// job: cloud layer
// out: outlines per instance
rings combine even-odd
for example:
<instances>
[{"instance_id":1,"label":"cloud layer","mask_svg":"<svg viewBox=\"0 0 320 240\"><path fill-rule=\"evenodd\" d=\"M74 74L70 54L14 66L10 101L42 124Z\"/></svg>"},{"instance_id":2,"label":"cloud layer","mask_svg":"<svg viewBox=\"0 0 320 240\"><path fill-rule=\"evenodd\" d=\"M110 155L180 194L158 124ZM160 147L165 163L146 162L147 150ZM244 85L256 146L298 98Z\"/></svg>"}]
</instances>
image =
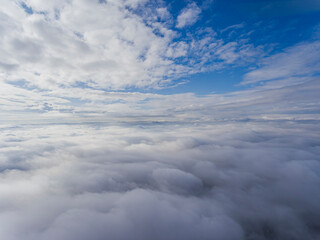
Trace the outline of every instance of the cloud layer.
<instances>
[{"instance_id":1,"label":"cloud layer","mask_svg":"<svg viewBox=\"0 0 320 240\"><path fill-rule=\"evenodd\" d=\"M83 125L27 126L14 128L3 125L1 129L1 176L0 192L1 196L0 237L4 239L17 240L22 238L35 240L106 239L240 239L315 239L319 237L320 202L319 147L318 129L311 122L265 121L263 122L232 122L220 124L178 127L170 124L165 128L161 125L143 126L94 126Z\"/></svg>"}]
</instances>

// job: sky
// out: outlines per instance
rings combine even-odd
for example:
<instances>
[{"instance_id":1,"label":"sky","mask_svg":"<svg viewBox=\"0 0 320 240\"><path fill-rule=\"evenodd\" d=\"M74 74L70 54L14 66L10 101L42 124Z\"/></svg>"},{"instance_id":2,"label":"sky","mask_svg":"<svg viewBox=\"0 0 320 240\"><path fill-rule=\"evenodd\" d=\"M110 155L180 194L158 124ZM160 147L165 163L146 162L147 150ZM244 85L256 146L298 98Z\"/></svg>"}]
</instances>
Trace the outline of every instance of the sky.
<instances>
[{"instance_id":1,"label":"sky","mask_svg":"<svg viewBox=\"0 0 320 240\"><path fill-rule=\"evenodd\" d=\"M307 240L320 239L320 94L320 2L316 0L93 0L1 0L0 11L0 238L11 240L71 240L75 239L146 240L204 240L208 239L229 240Z\"/></svg>"}]
</instances>

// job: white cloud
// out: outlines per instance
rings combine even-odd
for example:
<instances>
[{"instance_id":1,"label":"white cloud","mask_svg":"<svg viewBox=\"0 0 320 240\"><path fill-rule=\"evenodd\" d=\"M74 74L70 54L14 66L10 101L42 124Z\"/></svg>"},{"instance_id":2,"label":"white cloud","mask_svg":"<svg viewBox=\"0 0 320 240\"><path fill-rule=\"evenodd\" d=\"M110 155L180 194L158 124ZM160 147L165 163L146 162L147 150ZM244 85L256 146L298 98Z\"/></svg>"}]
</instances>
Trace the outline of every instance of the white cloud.
<instances>
[{"instance_id":1,"label":"white cloud","mask_svg":"<svg viewBox=\"0 0 320 240\"><path fill-rule=\"evenodd\" d=\"M166 76L170 76L170 71L181 73L186 71L183 66L179 66L163 55L171 48L170 44L173 36L172 31L160 25L152 27L146 25L140 17L125 9L127 5L136 5L136 1L112 2L100 3L96 1L54 1L54 6L37 1L27 1L27 5L34 10L34 14L30 15L24 12L22 7L9 1L3 3L2 14L9 14L3 25L4 36L1 40L2 52L0 61L3 69L17 69L6 77L10 79L25 79L42 88L47 88L49 84L70 86L76 82L85 82L97 87L112 88L117 89L130 86L143 87L157 85ZM154 33L156 30L161 32L161 36ZM20 14L13 14L14 10ZM11 9L6 7L11 4ZM12 9L12 14L7 11Z\"/></svg>"},{"instance_id":2,"label":"white cloud","mask_svg":"<svg viewBox=\"0 0 320 240\"><path fill-rule=\"evenodd\" d=\"M261 81L265 81L270 80L287 78L297 76L304 76L313 75L320 72L320 41L313 41L315 42L304 43L300 43L292 47L285 49L284 52L273 55L264 59L261 67L246 74L244 79L243 84L253 83Z\"/></svg>"},{"instance_id":3,"label":"white cloud","mask_svg":"<svg viewBox=\"0 0 320 240\"><path fill-rule=\"evenodd\" d=\"M28 86L26 82L2 83L0 90L1 121L5 123L9 121L13 123L75 123L92 122L113 124L117 122L157 122L168 123L177 122L182 124L189 123L210 123L226 119L243 120L251 119L258 120L269 119L286 120L290 119L319 120L319 106L317 102L319 98L319 80L315 77L301 77L289 78L279 81L270 81L266 84L242 91L225 94L212 94L204 96L197 96L192 93L165 95L148 93L126 92L107 92L99 90L78 87L68 88L56 88L44 91Z\"/></svg>"},{"instance_id":4,"label":"white cloud","mask_svg":"<svg viewBox=\"0 0 320 240\"><path fill-rule=\"evenodd\" d=\"M185 38L179 38L179 30L174 30L172 17L164 4L149 6L146 1L106 1L102 2L85 0L77 1L53 1L48 4L36 0L23 1L29 10L25 10L22 5L22 1L12 1L6 0L0 7L0 76L3 81L9 82L26 81L29 88L37 88L42 91L65 92L69 95L75 95L70 91L63 90L80 87L110 90L115 90L131 88L162 88L172 85L176 80L195 73L220 69L231 64L237 64L248 61L261 53L259 46L256 48L249 44L241 41L228 43L218 38L217 34L211 29L207 28ZM187 24L191 15L196 19L193 15L201 10L195 5L190 3L178 18L181 24Z\"/></svg>"},{"instance_id":5,"label":"white cloud","mask_svg":"<svg viewBox=\"0 0 320 240\"><path fill-rule=\"evenodd\" d=\"M237 24L229 26L221 30L222 33L229 31L231 31L235 29L240 29L245 27L245 24L243 23L239 23L241 24Z\"/></svg>"},{"instance_id":6,"label":"white cloud","mask_svg":"<svg viewBox=\"0 0 320 240\"><path fill-rule=\"evenodd\" d=\"M281 127L278 122L246 122L224 121L223 123L177 126L177 124L132 126L62 125L26 125L18 127L1 126L0 143L1 165L0 180L1 207L0 220L0 237L4 239L49 240L89 239L98 240L107 238L112 240L133 239L209 239L213 237L221 239L237 239L254 238L267 239L271 237L282 239L315 239L318 235L320 193L318 188L320 179L317 173L320 169L317 128L313 125L296 122L284 123Z\"/></svg>"},{"instance_id":7,"label":"white cloud","mask_svg":"<svg viewBox=\"0 0 320 240\"><path fill-rule=\"evenodd\" d=\"M192 3L182 10L180 14L177 18L177 23L176 27L179 28L183 28L192 25L197 22L198 19L201 12L201 9L194 3Z\"/></svg>"}]
</instances>

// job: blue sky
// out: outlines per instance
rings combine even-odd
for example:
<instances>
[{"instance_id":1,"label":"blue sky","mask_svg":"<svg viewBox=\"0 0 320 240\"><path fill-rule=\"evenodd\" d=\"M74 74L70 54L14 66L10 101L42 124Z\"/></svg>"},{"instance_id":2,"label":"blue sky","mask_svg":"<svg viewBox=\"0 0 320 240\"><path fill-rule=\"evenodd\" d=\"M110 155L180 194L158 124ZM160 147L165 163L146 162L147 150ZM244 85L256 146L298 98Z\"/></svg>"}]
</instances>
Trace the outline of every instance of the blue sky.
<instances>
[{"instance_id":1,"label":"blue sky","mask_svg":"<svg viewBox=\"0 0 320 240\"><path fill-rule=\"evenodd\" d=\"M266 89L289 88L298 84L308 84L319 72L319 1L282 0L278 1L168 1L154 0L90 1L54 1L49 4L34 0L20 1L5 1L1 9L1 56L0 61L3 95L3 114L19 112L33 113L41 117L42 113L60 114L86 112L88 107L93 112L104 115L102 108L120 115L129 110L141 109L141 101L152 105L143 108L163 113L166 103L159 105L149 103L150 99L183 98L191 95L190 101L201 102L205 98L213 98L208 103L217 98L228 100L228 94L238 95L247 94L249 100L252 92L260 91L267 95Z\"/></svg>"},{"instance_id":2,"label":"blue sky","mask_svg":"<svg viewBox=\"0 0 320 240\"><path fill-rule=\"evenodd\" d=\"M5 1L1 9L1 45L0 72L2 79L2 113L5 119L15 118L18 113L38 119L44 117L64 119L99 116L103 119L113 116L162 115L174 116L169 99L175 99L175 109L192 108L194 104L212 108L212 104L223 104L231 100L236 103L240 98L249 100L254 106L257 92L271 99L275 98L273 94L281 89L284 95L293 88L298 90L300 85L316 84L313 90L317 89L318 85L315 79L319 73L320 14L318 1L283 0L277 1L166 1L159 0L85 1L53 1L49 4L33 0ZM204 114L202 106L199 110L200 115Z\"/></svg>"},{"instance_id":3,"label":"blue sky","mask_svg":"<svg viewBox=\"0 0 320 240\"><path fill-rule=\"evenodd\" d=\"M188 82L176 88L177 92L188 91L193 91L199 94L207 94L211 92L228 92L243 89L238 85L242 80L245 73L258 66L264 56L265 57L284 51L284 49L304 41L313 41L317 38L316 34L319 22L319 3L316 1L196 1L196 4L202 8L201 14L198 20L195 24L184 30L182 34L192 33L202 28L207 27L214 29L221 38L225 41L237 41L241 39L243 35L247 34L246 39L248 43L252 44L256 47L261 46L263 50L263 54L255 58L253 62L237 65L230 65L218 71L212 72L207 72L197 75L187 77ZM189 1L169 1L171 10L173 15L177 16ZM172 93L176 90L170 89L169 92Z\"/></svg>"},{"instance_id":4,"label":"blue sky","mask_svg":"<svg viewBox=\"0 0 320 240\"><path fill-rule=\"evenodd\" d=\"M208 1L146 1L128 9L140 17L149 27L150 16L160 9L165 10L167 15L161 19L160 14L154 21L163 24L168 30L175 31L176 35L171 41L178 43L181 42L189 44L196 39L200 40L206 37L215 37L215 39L210 39L211 43L221 41L226 45L230 44L228 56L206 59L201 64L202 69L193 69L193 71L202 73L198 75L189 72L180 79L179 74L167 76L163 73L162 78L180 86L166 91L166 87L160 86L162 90L156 92L163 93L187 92L191 91L200 94L208 94L214 92L229 92L237 89L237 84L241 82L245 73L259 66L263 58L283 51L287 48L304 41L314 41L318 39L319 17L319 3L313 0L303 1L282 0L278 1L218 1ZM196 56L195 52L190 51L182 56L173 59L175 63L187 64L191 60L201 61L201 55ZM31 4L21 1L21 6L28 15L47 15L46 11L33 9ZM117 90L140 91L151 90L155 87L146 85L142 88L128 85ZM187 19L185 25L179 27L179 15L181 16L188 11L191 22ZM237 52L244 47L250 47L246 56L236 56ZM210 50L203 46L201 50ZM228 63L221 66L221 61ZM108 3L101 1L102 5ZM235 61L241 57L241 61ZM153 32L159 31L154 28ZM82 36L81 32L77 36Z\"/></svg>"}]
</instances>

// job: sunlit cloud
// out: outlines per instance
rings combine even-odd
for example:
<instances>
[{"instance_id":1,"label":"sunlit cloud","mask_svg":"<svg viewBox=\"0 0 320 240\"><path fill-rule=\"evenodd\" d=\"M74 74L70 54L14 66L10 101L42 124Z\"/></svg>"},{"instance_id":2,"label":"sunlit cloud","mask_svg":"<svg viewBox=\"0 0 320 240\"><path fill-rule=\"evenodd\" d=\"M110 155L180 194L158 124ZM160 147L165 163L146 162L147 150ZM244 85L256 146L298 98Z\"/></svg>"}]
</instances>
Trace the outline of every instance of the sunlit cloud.
<instances>
[{"instance_id":1,"label":"sunlit cloud","mask_svg":"<svg viewBox=\"0 0 320 240\"><path fill-rule=\"evenodd\" d=\"M320 175L320 142L319 138L320 104L320 62L319 23L315 19L319 6L313 1L273 1L265 2L223 1L93 0L2 0L0 8L0 239L17 240L128 240L205 240L209 239L228 240L312 240L320 237Z\"/></svg>"}]
</instances>

